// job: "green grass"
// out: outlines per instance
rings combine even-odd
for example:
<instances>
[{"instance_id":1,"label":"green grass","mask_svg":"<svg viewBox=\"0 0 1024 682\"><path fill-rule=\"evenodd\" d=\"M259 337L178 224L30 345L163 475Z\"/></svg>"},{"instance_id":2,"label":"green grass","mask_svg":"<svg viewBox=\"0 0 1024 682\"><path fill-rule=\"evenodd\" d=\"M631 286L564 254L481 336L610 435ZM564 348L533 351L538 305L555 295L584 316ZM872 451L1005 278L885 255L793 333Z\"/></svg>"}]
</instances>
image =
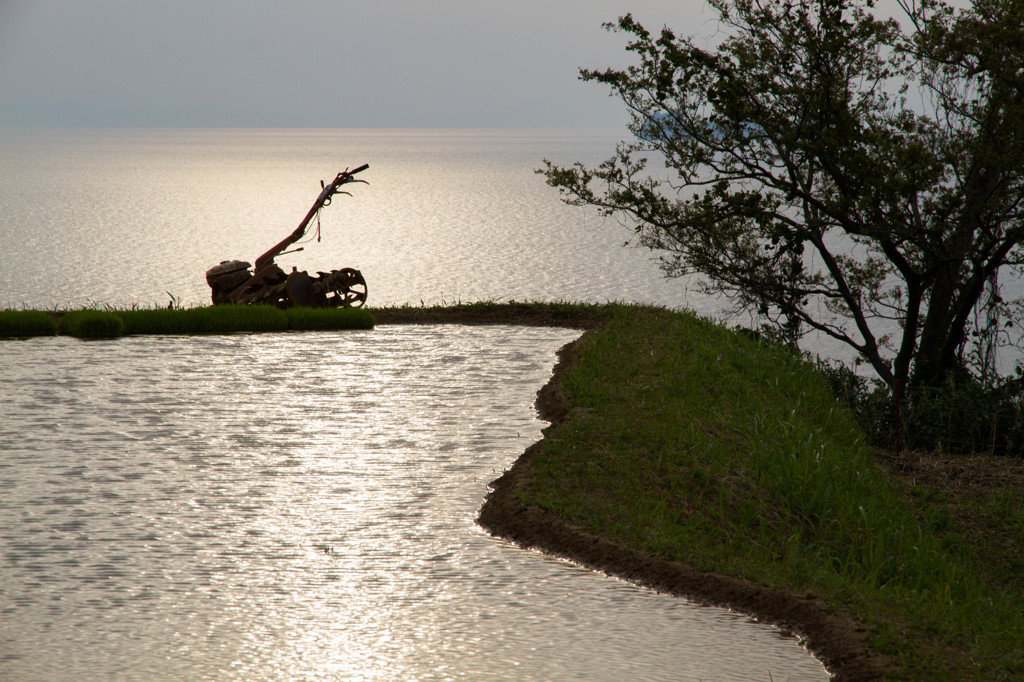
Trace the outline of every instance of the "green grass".
<instances>
[{"instance_id":1,"label":"green grass","mask_svg":"<svg viewBox=\"0 0 1024 682\"><path fill-rule=\"evenodd\" d=\"M125 323L119 316L112 312L97 310L80 310L70 312L61 316L57 324L60 334L86 339L114 338L123 335L125 330Z\"/></svg>"},{"instance_id":2,"label":"green grass","mask_svg":"<svg viewBox=\"0 0 1024 682\"><path fill-rule=\"evenodd\" d=\"M972 529L951 527L947 500L931 500L882 472L864 445L854 420L835 402L825 382L810 365L791 352L762 344L691 315L643 308L622 308L602 330L588 335L580 343L578 363L564 376L564 388L575 415L563 427L549 432L534 460L534 472L521 498L589 530L708 571L737 576L789 592L821 594L829 603L847 608L867 625L871 645L891 657L897 676L913 679L1012 679L1024 675L1024 582L1018 576L1024 528L1020 491L979 501L978 519L997 526L1006 539L1003 564L982 555Z\"/></svg>"},{"instance_id":3,"label":"green grass","mask_svg":"<svg viewBox=\"0 0 1024 682\"><path fill-rule=\"evenodd\" d=\"M149 309L127 310L118 313L125 320L126 334L201 334L243 332L276 332L289 330L288 318L284 311L275 307L265 306L224 305L179 309Z\"/></svg>"},{"instance_id":4,"label":"green grass","mask_svg":"<svg viewBox=\"0 0 1024 682\"><path fill-rule=\"evenodd\" d=\"M57 325L52 316L45 312L32 310L0 310L0 338L7 337L18 337L51 336L57 334Z\"/></svg>"},{"instance_id":5,"label":"green grass","mask_svg":"<svg viewBox=\"0 0 1024 682\"><path fill-rule=\"evenodd\" d=\"M106 309L88 309L50 313L39 311L0 311L0 337L28 337L58 333L83 338L111 338L123 335L184 335L244 332L316 331L327 330L372 329L376 323L371 311L355 308L320 309L296 308L283 310L270 306L221 305L179 309L156 308Z\"/></svg>"}]
</instances>

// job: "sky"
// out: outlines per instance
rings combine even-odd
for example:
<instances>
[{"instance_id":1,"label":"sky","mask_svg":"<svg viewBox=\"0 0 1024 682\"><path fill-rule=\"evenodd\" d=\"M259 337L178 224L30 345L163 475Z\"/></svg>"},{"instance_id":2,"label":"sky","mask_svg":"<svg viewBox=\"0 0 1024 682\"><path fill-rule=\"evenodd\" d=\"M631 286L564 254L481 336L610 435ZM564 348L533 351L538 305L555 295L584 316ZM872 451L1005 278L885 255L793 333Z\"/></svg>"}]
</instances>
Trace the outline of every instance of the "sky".
<instances>
[{"instance_id":1,"label":"sky","mask_svg":"<svg viewBox=\"0 0 1024 682\"><path fill-rule=\"evenodd\" d=\"M601 25L629 12L652 32L667 24L677 33L716 42L722 35L717 15L703 0L0 0L0 126L431 128L619 128L628 120L622 104L602 85L578 81L578 69L628 65L625 35L604 30ZM880 0L877 11L892 16L897 0Z\"/></svg>"},{"instance_id":2,"label":"sky","mask_svg":"<svg viewBox=\"0 0 1024 682\"><path fill-rule=\"evenodd\" d=\"M600 84L578 82L578 69L626 65L625 36L605 31L601 25L629 12L654 31L667 24L682 34L714 34L718 18L703 0L57 0L0 0L0 126L435 128L574 128L619 127L627 120L622 105Z\"/></svg>"}]
</instances>

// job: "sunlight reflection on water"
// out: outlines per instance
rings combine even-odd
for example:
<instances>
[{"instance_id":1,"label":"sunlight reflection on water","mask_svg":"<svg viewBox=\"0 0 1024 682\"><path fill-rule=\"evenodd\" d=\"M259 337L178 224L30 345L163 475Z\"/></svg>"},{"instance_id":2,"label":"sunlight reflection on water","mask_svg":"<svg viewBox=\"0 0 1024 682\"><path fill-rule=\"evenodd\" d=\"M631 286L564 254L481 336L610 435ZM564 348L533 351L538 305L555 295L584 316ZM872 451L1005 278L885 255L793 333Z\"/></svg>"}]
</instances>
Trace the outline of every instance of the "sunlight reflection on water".
<instances>
[{"instance_id":1,"label":"sunlight reflection on water","mask_svg":"<svg viewBox=\"0 0 1024 682\"><path fill-rule=\"evenodd\" d=\"M82 130L0 131L0 234L17 248L0 250L0 306L167 305L169 292L188 306L210 302L204 271L225 259L253 260L294 230L319 193L319 181L365 161L371 167L359 176L370 183L351 186L352 197L338 196L322 214L322 239L277 260L286 269L326 270L351 266L364 272L371 306L486 300L628 300L700 307L680 282L666 282L647 251L621 248L630 233L590 211L565 206L535 171L546 157L564 163L604 159L619 132L440 130Z\"/></svg>"},{"instance_id":2,"label":"sunlight reflection on water","mask_svg":"<svg viewBox=\"0 0 1024 682\"><path fill-rule=\"evenodd\" d=\"M825 671L793 640L727 610L699 608L488 537L473 522L489 482L541 435L532 405L535 392L549 376L557 347L578 335L571 330L500 327L381 327L371 332L136 338L87 343L63 337L0 343L0 626L0 678L25 680L104 679L524 679L821 680Z\"/></svg>"}]
</instances>

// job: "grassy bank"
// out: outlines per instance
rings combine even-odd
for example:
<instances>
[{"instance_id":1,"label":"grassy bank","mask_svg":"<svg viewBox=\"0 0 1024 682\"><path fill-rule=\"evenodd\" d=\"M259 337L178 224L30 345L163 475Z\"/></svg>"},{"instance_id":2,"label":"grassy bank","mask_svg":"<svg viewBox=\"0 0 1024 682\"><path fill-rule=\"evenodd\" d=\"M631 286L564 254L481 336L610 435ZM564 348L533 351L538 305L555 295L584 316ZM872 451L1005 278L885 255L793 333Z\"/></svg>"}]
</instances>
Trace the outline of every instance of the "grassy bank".
<instances>
[{"instance_id":1,"label":"grassy bank","mask_svg":"<svg viewBox=\"0 0 1024 682\"><path fill-rule=\"evenodd\" d=\"M1024 487L995 480L966 492L953 490L939 477L931 481L886 466L864 446L854 421L835 403L825 383L802 359L686 314L639 308L620 308L601 330L585 335L578 345L576 361L559 378L569 413L530 454L529 473L515 491L520 502L570 526L703 571L737 577L754 585L795 595L814 595L829 611L849 613L862 625L865 646L887 658L877 660L887 677L918 680L1019 679L1024 673L1024 507ZM872 676L870 665L847 677Z\"/></svg>"},{"instance_id":2,"label":"grassy bank","mask_svg":"<svg viewBox=\"0 0 1024 682\"><path fill-rule=\"evenodd\" d=\"M372 313L365 309L351 308L316 309L302 308L279 309L271 306L223 305L173 309L156 308L150 309L87 309L63 311L0 310L0 337L16 338L60 334L82 338L112 338L124 335L177 335L246 332L370 329L376 324Z\"/></svg>"}]
</instances>

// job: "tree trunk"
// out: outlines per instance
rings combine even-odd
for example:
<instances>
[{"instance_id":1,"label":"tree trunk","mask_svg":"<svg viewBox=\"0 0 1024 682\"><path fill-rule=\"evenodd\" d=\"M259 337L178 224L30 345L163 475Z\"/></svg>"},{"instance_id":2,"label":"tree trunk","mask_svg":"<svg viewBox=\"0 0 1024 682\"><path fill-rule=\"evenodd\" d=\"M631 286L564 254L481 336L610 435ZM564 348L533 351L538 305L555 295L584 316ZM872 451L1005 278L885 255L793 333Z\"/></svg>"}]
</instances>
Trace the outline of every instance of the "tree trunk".
<instances>
[{"instance_id":1,"label":"tree trunk","mask_svg":"<svg viewBox=\"0 0 1024 682\"><path fill-rule=\"evenodd\" d=\"M947 353L955 311L957 284L961 262L954 259L945 263L940 267L931 289L920 341L916 354L911 382L911 386L935 386L941 383L956 357L948 357Z\"/></svg>"}]
</instances>

